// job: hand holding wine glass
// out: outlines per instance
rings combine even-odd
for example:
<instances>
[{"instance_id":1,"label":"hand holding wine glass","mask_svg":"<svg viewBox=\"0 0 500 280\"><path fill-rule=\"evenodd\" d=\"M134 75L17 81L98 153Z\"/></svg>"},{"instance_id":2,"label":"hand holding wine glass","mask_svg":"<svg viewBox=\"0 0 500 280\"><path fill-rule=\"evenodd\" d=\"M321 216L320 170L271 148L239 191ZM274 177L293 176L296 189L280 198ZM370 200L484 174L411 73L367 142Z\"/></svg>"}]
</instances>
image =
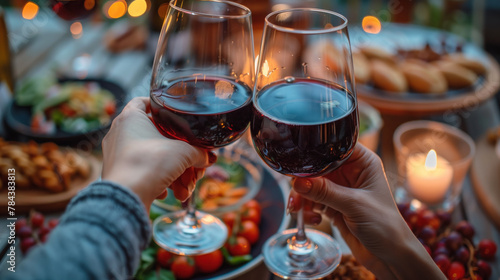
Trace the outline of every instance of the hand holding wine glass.
<instances>
[{"instance_id":1,"label":"hand holding wine glass","mask_svg":"<svg viewBox=\"0 0 500 280\"><path fill-rule=\"evenodd\" d=\"M291 212L297 212L295 205L298 199L308 200L310 209L315 209L314 213L309 212L308 217L322 217L319 213L323 213L334 222L356 259L380 279L442 279L444 276L420 242L411 231L400 214L390 190L380 158L374 153L359 143L350 158L339 168L321 177L315 178L298 178L292 182L293 190L290 195L292 202L289 206ZM390 247L391 253L386 252Z\"/></svg>"},{"instance_id":2,"label":"hand holding wine glass","mask_svg":"<svg viewBox=\"0 0 500 280\"><path fill-rule=\"evenodd\" d=\"M167 137L184 141L192 145L207 149L219 148L232 143L239 139L247 129L251 118L251 91L254 81L254 57L250 10L242 5L228 1L208 0L202 1L172 0L160 36L154 61L151 85L151 112L153 120L159 131ZM188 202L187 211L159 217L153 225L153 236L158 245L176 254L190 255L208 253L219 248L225 243L227 236L227 228L218 218L195 210L192 197Z\"/></svg>"},{"instance_id":3,"label":"hand holding wine glass","mask_svg":"<svg viewBox=\"0 0 500 280\"><path fill-rule=\"evenodd\" d=\"M354 149L358 134L358 118L349 38L347 32L347 19L339 14L324 10L300 8L274 12L267 15L257 71L257 77L253 100L254 114L251 126L251 133L255 148L266 164L276 171L292 177L316 177L326 174L342 165L349 157ZM264 245L263 252L266 264L273 273L285 278L300 279L311 279L324 277L333 271L340 261L340 250L337 243L330 237L322 232L304 229L302 210L297 214L297 230L288 230L274 236Z\"/></svg>"}]
</instances>

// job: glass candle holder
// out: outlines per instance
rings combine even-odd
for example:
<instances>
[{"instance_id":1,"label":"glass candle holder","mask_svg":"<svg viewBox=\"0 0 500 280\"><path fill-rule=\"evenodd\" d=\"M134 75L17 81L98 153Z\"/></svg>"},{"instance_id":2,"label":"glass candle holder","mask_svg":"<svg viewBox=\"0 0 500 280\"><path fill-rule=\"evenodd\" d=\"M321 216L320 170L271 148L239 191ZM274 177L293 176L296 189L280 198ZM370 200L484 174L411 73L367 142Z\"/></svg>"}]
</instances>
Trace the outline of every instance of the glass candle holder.
<instances>
[{"instance_id":1,"label":"glass candle holder","mask_svg":"<svg viewBox=\"0 0 500 280\"><path fill-rule=\"evenodd\" d=\"M419 207L421 203L434 210L441 209L447 211L452 211L459 201L463 183L475 152L475 146L473 140L464 132L454 127L442 123L430 121L412 121L400 125L395 131L393 137L399 177L399 187L394 191L397 202L411 202L413 206Z\"/></svg>"}]
</instances>

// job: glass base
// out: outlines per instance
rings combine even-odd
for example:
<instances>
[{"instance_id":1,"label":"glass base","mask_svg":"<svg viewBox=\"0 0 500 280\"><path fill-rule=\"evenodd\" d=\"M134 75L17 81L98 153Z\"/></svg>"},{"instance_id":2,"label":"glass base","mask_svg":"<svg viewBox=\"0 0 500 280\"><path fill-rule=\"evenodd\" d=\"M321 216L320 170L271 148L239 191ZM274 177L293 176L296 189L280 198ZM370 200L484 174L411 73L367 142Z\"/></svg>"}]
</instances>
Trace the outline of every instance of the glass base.
<instances>
[{"instance_id":1,"label":"glass base","mask_svg":"<svg viewBox=\"0 0 500 280\"><path fill-rule=\"evenodd\" d=\"M284 279L317 279L322 278L332 273L339 264L341 260L341 253L339 245L332 237L320 231L310 229L306 229L306 234L310 241L314 243L313 249L306 259L301 257L293 259L289 256L289 240L294 237L298 229L290 229L280 233L276 234L269 239L263 247L263 254L266 265L271 272ZM297 259L301 259L306 261L297 261Z\"/></svg>"},{"instance_id":2,"label":"glass base","mask_svg":"<svg viewBox=\"0 0 500 280\"><path fill-rule=\"evenodd\" d=\"M212 252L222 247L227 239L228 231L224 223L217 217L202 212L196 211L196 216L200 227L190 227L183 223L185 211L170 213L159 217L154 221L153 228L153 240L162 248L173 253L183 255L198 255Z\"/></svg>"}]
</instances>

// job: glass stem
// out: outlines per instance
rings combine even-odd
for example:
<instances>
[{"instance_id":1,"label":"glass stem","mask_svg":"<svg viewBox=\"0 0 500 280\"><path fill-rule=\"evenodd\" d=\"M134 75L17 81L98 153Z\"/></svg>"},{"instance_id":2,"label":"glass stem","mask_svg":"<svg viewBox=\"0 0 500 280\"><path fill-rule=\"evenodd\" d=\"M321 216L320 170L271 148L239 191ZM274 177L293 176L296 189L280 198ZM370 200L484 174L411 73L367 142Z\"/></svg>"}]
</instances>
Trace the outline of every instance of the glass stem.
<instances>
[{"instance_id":1,"label":"glass stem","mask_svg":"<svg viewBox=\"0 0 500 280\"><path fill-rule=\"evenodd\" d=\"M196 216L196 210L195 203L194 199L197 188L196 186L192 194L188 199L186 202L187 206L186 207L186 211L184 217L180 220L179 220L182 233L186 234L187 235L193 235L198 234L200 233L202 229L200 224Z\"/></svg>"},{"instance_id":2,"label":"glass stem","mask_svg":"<svg viewBox=\"0 0 500 280\"><path fill-rule=\"evenodd\" d=\"M289 243L288 252L289 257L293 260L295 266L308 266L311 262L311 255L314 250L314 244L306 235L304 219L303 210L303 206L302 199L300 199L299 208L297 215L297 231L291 239Z\"/></svg>"}]
</instances>

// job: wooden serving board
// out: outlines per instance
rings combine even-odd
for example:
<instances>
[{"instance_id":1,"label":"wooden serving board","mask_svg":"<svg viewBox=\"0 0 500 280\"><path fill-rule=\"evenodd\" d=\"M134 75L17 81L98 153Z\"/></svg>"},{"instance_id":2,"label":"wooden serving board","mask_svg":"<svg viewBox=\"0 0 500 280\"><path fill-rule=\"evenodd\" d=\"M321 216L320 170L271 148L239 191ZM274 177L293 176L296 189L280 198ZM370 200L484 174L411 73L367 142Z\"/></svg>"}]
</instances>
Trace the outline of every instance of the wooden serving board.
<instances>
[{"instance_id":1,"label":"wooden serving board","mask_svg":"<svg viewBox=\"0 0 500 280\"><path fill-rule=\"evenodd\" d=\"M486 135L476 142L476 153L472 163L471 177L473 188L479 203L495 225L500 229L500 160L495 152L495 146L489 143L488 143Z\"/></svg>"},{"instance_id":2,"label":"wooden serving board","mask_svg":"<svg viewBox=\"0 0 500 280\"><path fill-rule=\"evenodd\" d=\"M89 155L84 157L88 160L91 167L91 171L89 177L84 179L78 178L72 181L68 190L58 193L53 193L45 190L37 189L21 189L17 188L15 192L15 206L14 206L16 215L22 213L26 213L33 209L44 212L57 211L63 210L69 202L78 192L97 179L98 179L101 173L102 165L102 161L93 156ZM7 189L5 188L0 191L0 206L7 211L8 202Z\"/></svg>"}]
</instances>

